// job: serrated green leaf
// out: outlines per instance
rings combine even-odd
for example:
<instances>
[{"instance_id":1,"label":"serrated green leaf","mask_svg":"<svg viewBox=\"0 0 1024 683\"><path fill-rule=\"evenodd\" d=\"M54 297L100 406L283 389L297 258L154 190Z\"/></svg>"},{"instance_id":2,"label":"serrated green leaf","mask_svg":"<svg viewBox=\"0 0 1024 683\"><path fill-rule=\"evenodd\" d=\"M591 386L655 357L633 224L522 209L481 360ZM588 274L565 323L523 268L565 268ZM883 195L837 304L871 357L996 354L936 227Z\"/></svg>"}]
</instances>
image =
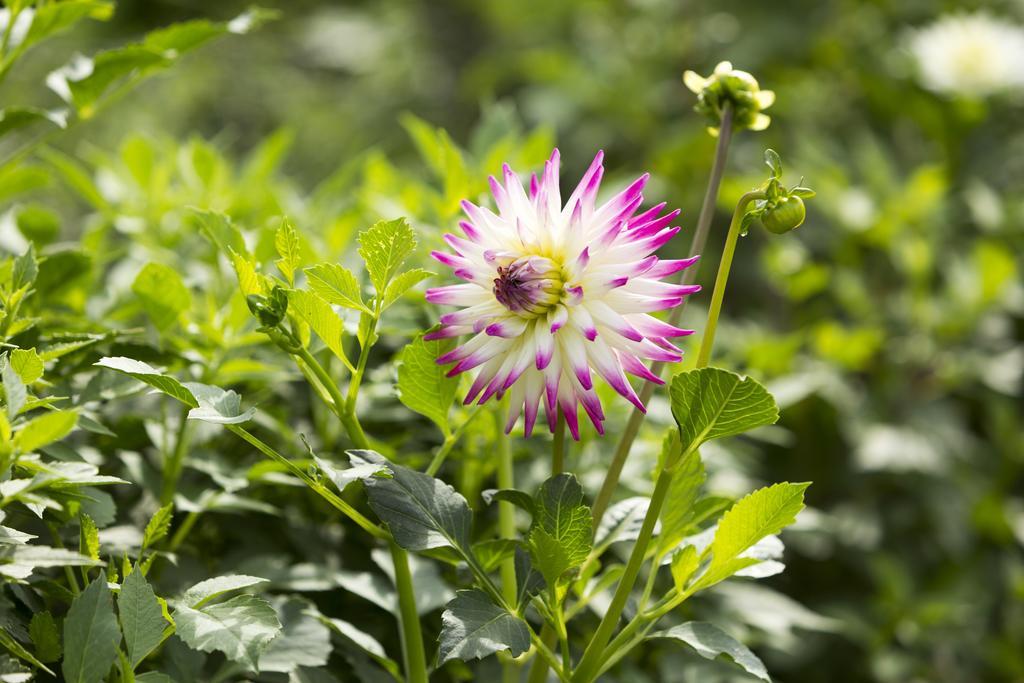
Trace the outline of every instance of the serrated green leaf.
<instances>
[{"instance_id":1,"label":"serrated green leaf","mask_svg":"<svg viewBox=\"0 0 1024 683\"><path fill-rule=\"evenodd\" d=\"M493 504L494 501L501 501L510 503L529 513L532 517L536 514L536 509L533 498L526 492L516 489L488 489L481 492L481 496L488 505Z\"/></svg>"},{"instance_id":2,"label":"serrated green leaf","mask_svg":"<svg viewBox=\"0 0 1024 683\"><path fill-rule=\"evenodd\" d=\"M706 659L713 660L724 654L752 675L764 681L770 681L766 668L759 658L744 645L717 627L707 622L688 622L663 631L655 632L648 636L649 639L660 638L670 639L685 643Z\"/></svg>"},{"instance_id":3,"label":"serrated green leaf","mask_svg":"<svg viewBox=\"0 0 1024 683\"><path fill-rule=\"evenodd\" d=\"M64 650L62 669L65 681L69 683L98 683L106 676L117 657L121 636L113 608L113 600L104 575L100 575L83 592L76 597L65 619L63 628Z\"/></svg>"},{"instance_id":4,"label":"serrated green leaf","mask_svg":"<svg viewBox=\"0 0 1024 683\"><path fill-rule=\"evenodd\" d=\"M684 592L687 582L697 569L699 564L699 556L695 547L691 545L686 546L676 550L671 559L670 568L671 573L676 590L680 593Z\"/></svg>"},{"instance_id":5,"label":"serrated green leaf","mask_svg":"<svg viewBox=\"0 0 1024 683\"><path fill-rule=\"evenodd\" d=\"M294 597L274 599L273 603L282 626L281 634L274 639L260 657L260 670L265 672L291 673L302 667L321 667L326 665L332 651L330 630L313 604L306 600Z\"/></svg>"},{"instance_id":6,"label":"serrated green leaf","mask_svg":"<svg viewBox=\"0 0 1024 683\"><path fill-rule=\"evenodd\" d=\"M225 593L246 588L266 582L265 578L247 575L227 575L202 581L189 588L176 602L194 608L200 607L214 598Z\"/></svg>"},{"instance_id":7,"label":"serrated green leaf","mask_svg":"<svg viewBox=\"0 0 1024 683\"><path fill-rule=\"evenodd\" d=\"M30 385L35 382L42 376L44 369L43 361L37 353L35 348L29 349L12 349L8 357L11 367L19 376L25 385Z\"/></svg>"},{"instance_id":8,"label":"serrated green leaf","mask_svg":"<svg viewBox=\"0 0 1024 683\"><path fill-rule=\"evenodd\" d=\"M197 220L201 230L220 252L227 256L237 254L247 260L251 260L251 256L241 232L233 223L230 217L222 213L193 207L191 211Z\"/></svg>"},{"instance_id":9,"label":"serrated green leaf","mask_svg":"<svg viewBox=\"0 0 1024 683\"><path fill-rule=\"evenodd\" d=\"M343 321L332 308L329 303L316 294L302 290L290 290L288 293L289 309L297 314L317 335L338 359L346 359L342 344L344 329Z\"/></svg>"},{"instance_id":10,"label":"serrated green leaf","mask_svg":"<svg viewBox=\"0 0 1024 683\"><path fill-rule=\"evenodd\" d=\"M34 107L11 106L0 110L0 138L10 133L40 123L44 123L64 129L67 125L67 110L47 110Z\"/></svg>"},{"instance_id":11,"label":"serrated green leaf","mask_svg":"<svg viewBox=\"0 0 1024 683\"><path fill-rule=\"evenodd\" d=\"M447 376L446 368L437 364L437 358L455 347L453 340L443 340L425 341L421 334L403 349L396 365L398 379L397 384L398 396L402 403L412 410L432 420L446 436L450 433L449 413L459 385L458 378Z\"/></svg>"},{"instance_id":12,"label":"serrated green leaf","mask_svg":"<svg viewBox=\"0 0 1024 683\"><path fill-rule=\"evenodd\" d=\"M171 66L185 54L214 38L231 33L245 33L273 14L254 9L228 22L214 22L198 20L176 24L151 32L142 42L100 52L91 58L78 54L66 65L50 73L46 81L48 86L64 100L76 108L80 117L89 119L96 111L98 106L110 96L137 82L142 78Z\"/></svg>"},{"instance_id":13,"label":"serrated green leaf","mask_svg":"<svg viewBox=\"0 0 1024 683\"><path fill-rule=\"evenodd\" d=\"M15 434L13 440L15 447L24 452L31 452L62 439L73 430L77 422L78 416L77 411L71 410L47 412L26 422Z\"/></svg>"},{"instance_id":14,"label":"serrated green leaf","mask_svg":"<svg viewBox=\"0 0 1024 683\"><path fill-rule=\"evenodd\" d=\"M36 281L39 271L39 264L36 258L34 245L30 243L27 249L20 255L16 257L14 261L11 279L11 289L18 290L32 284Z\"/></svg>"},{"instance_id":15,"label":"serrated green leaf","mask_svg":"<svg viewBox=\"0 0 1024 683\"><path fill-rule=\"evenodd\" d=\"M452 659L479 659L506 649L515 658L530 648L529 628L524 620L493 603L487 595L478 589L458 591L455 598L447 605L442 617L442 629L439 639L438 661L441 665Z\"/></svg>"},{"instance_id":16,"label":"serrated green leaf","mask_svg":"<svg viewBox=\"0 0 1024 683\"><path fill-rule=\"evenodd\" d=\"M133 669L163 641L163 633L169 624L165 617L160 603L152 588L147 582L140 569L134 569L123 581L117 600L118 611L129 662Z\"/></svg>"},{"instance_id":17,"label":"serrated green leaf","mask_svg":"<svg viewBox=\"0 0 1024 683\"><path fill-rule=\"evenodd\" d=\"M698 512L697 503L702 485L707 475L698 449L692 449L683 456L676 466L667 497L670 504L663 506L659 518L661 525L658 543L658 553L661 557L676 547L684 537L694 532L695 517ZM678 431L672 430L668 439L678 439Z\"/></svg>"},{"instance_id":18,"label":"serrated green leaf","mask_svg":"<svg viewBox=\"0 0 1024 683\"><path fill-rule=\"evenodd\" d=\"M6 412L9 421L13 420L19 413L27 400L27 390L20 376L12 367L9 358L2 363L2 371L1 369L3 387L5 392Z\"/></svg>"},{"instance_id":19,"label":"serrated green leaf","mask_svg":"<svg viewBox=\"0 0 1024 683\"><path fill-rule=\"evenodd\" d=\"M59 631L51 613L45 610L34 613L29 625L29 634L35 649L36 657L42 662L47 663L54 662L60 659L62 650Z\"/></svg>"},{"instance_id":20,"label":"serrated green leaf","mask_svg":"<svg viewBox=\"0 0 1024 683\"><path fill-rule=\"evenodd\" d=\"M156 511L147 523L144 531L142 545L143 549L150 547L165 537L168 532L173 517L174 507L173 503L169 503Z\"/></svg>"},{"instance_id":21,"label":"serrated green leaf","mask_svg":"<svg viewBox=\"0 0 1024 683\"><path fill-rule=\"evenodd\" d=\"M64 0L56 3L40 3L37 7L24 9L19 17L19 24L22 19L32 17L25 32L16 31L12 32L12 38L6 46L15 53L7 59L11 63L25 51L37 43L71 26L85 17L104 21L113 15L114 3L107 0ZM4 64L6 69L9 64Z\"/></svg>"},{"instance_id":22,"label":"serrated green leaf","mask_svg":"<svg viewBox=\"0 0 1024 683\"><path fill-rule=\"evenodd\" d=\"M404 218L387 221L380 221L359 235L359 254L364 259L369 277L379 297L383 297L387 287L403 264L416 247L415 234Z\"/></svg>"},{"instance_id":23,"label":"serrated green leaf","mask_svg":"<svg viewBox=\"0 0 1024 683\"><path fill-rule=\"evenodd\" d=\"M810 483L795 484L784 482L754 491L740 500L724 514L718 525L714 539L706 552L711 552L711 561L700 581L701 588L709 586L760 560L740 556L766 536L777 533L794 522L799 511L803 509L803 496Z\"/></svg>"},{"instance_id":24,"label":"serrated green leaf","mask_svg":"<svg viewBox=\"0 0 1024 683\"><path fill-rule=\"evenodd\" d=\"M125 357L103 357L94 365L113 370L129 375L161 392L178 400L192 408L198 408L199 404L195 396L182 384L176 379L162 373L143 362Z\"/></svg>"},{"instance_id":25,"label":"serrated green leaf","mask_svg":"<svg viewBox=\"0 0 1024 683\"><path fill-rule=\"evenodd\" d=\"M419 268L415 268L397 275L390 283L385 291L382 303L381 310L387 309L408 291L422 281L434 275L432 272Z\"/></svg>"},{"instance_id":26,"label":"serrated green leaf","mask_svg":"<svg viewBox=\"0 0 1024 683\"><path fill-rule=\"evenodd\" d=\"M232 390L225 390L219 387L200 383L188 382L182 384L195 398L199 405L188 412L188 419L218 424L240 424L252 419L255 413L255 408L241 409L241 396Z\"/></svg>"},{"instance_id":27,"label":"serrated green leaf","mask_svg":"<svg viewBox=\"0 0 1024 683\"><path fill-rule=\"evenodd\" d=\"M544 481L534 499L536 513L526 541L533 565L543 576L549 587L558 586L566 573L579 567L586 559L592 547L593 530L591 510L583 502L583 490L573 475L564 473Z\"/></svg>"},{"instance_id":28,"label":"serrated green leaf","mask_svg":"<svg viewBox=\"0 0 1024 683\"><path fill-rule=\"evenodd\" d=\"M30 652L4 628L0 628L0 646L20 659L29 663L51 674L54 673L48 668L34 655Z\"/></svg>"},{"instance_id":29,"label":"serrated green leaf","mask_svg":"<svg viewBox=\"0 0 1024 683\"><path fill-rule=\"evenodd\" d=\"M276 232L275 237L275 248L280 257L275 263L290 285L294 285L294 272L301 262L300 247L298 235L290 221L285 218Z\"/></svg>"},{"instance_id":30,"label":"serrated green leaf","mask_svg":"<svg viewBox=\"0 0 1024 683\"><path fill-rule=\"evenodd\" d=\"M323 299L332 304L355 310L372 315L372 310L363 302L359 283L354 274L346 268L337 264L323 263L312 267L305 269L310 289Z\"/></svg>"},{"instance_id":31,"label":"serrated green leaf","mask_svg":"<svg viewBox=\"0 0 1024 683\"><path fill-rule=\"evenodd\" d=\"M158 330L165 330L177 322L182 314L191 308L192 300L190 292L175 269L151 261L143 267L133 282L132 291L138 297L143 308Z\"/></svg>"},{"instance_id":32,"label":"serrated green leaf","mask_svg":"<svg viewBox=\"0 0 1024 683\"><path fill-rule=\"evenodd\" d=\"M677 374L672 380L670 391L672 412L680 431L680 453L684 455L710 440L738 434L763 425L773 424L778 419L778 409L772 396L756 380L717 368L703 368Z\"/></svg>"},{"instance_id":33,"label":"serrated green leaf","mask_svg":"<svg viewBox=\"0 0 1024 683\"><path fill-rule=\"evenodd\" d=\"M96 524L88 514L82 513L80 516L80 553L85 556L98 561L100 556L100 548L99 533Z\"/></svg>"},{"instance_id":34,"label":"serrated green leaf","mask_svg":"<svg viewBox=\"0 0 1024 683\"><path fill-rule=\"evenodd\" d=\"M418 551L449 546L466 555L470 554L471 511L464 497L443 481L417 471L390 463L374 451L354 450L348 452L354 467L369 464L387 466L393 477L368 476L363 479L371 508L387 525L399 545L408 550Z\"/></svg>"},{"instance_id":35,"label":"serrated green leaf","mask_svg":"<svg viewBox=\"0 0 1024 683\"><path fill-rule=\"evenodd\" d=\"M189 647L206 652L220 651L229 659L242 665L253 671L258 671L258 662L262 653L282 629L274 608L265 600L251 595L239 595L225 602L207 606L201 609L181 606L174 613L177 634Z\"/></svg>"}]
</instances>

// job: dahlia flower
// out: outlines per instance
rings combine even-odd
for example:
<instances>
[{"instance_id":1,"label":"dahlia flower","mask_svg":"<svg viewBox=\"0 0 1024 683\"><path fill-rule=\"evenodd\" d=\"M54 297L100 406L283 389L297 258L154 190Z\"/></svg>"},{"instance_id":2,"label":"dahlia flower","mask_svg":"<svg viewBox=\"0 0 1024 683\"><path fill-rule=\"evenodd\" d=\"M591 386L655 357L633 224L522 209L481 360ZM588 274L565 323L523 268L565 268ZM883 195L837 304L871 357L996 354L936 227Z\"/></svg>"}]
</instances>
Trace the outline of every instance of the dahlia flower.
<instances>
[{"instance_id":1,"label":"dahlia flower","mask_svg":"<svg viewBox=\"0 0 1024 683\"><path fill-rule=\"evenodd\" d=\"M985 96L1004 90L1024 88L1024 28L981 12L973 14L956 14L943 17L929 26L914 32L911 37L909 47L917 63L923 85L934 91L952 95Z\"/></svg>"},{"instance_id":2,"label":"dahlia flower","mask_svg":"<svg viewBox=\"0 0 1024 683\"><path fill-rule=\"evenodd\" d=\"M509 394L508 433L523 414L525 434L531 435L542 399L549 428L554 432L560 411L574 439L579 439L578 404L601 434L605 415L595 389L595 375L641 410L645 408L624 373L662 384L645 365L646 360L677 362L683 354L669 339L693 333L662 322L649 314L674 307L699 286L684 286L660 281L694 263L697 259L663 260L652 254L681 230L671 225L680 211L664 212L664 202L639 213L646 174L598 207L596 199L603 172L603 152L598 154L574 191L563 204L559 187L559 151L555 149L539 178L532 176L527 190L508 164L503 167L503 182L489 178L498 213L464 200L462 206L469 219L459 223L464 236L445 234L444 239L455 253L433 251L432 256L466 282L427 290L426 299L432 303L461 307L440 317L441 327L427 335L428 340L473 335L461 345L437 359L440 365L454 364L448 376L474 370L475 377L464 403L483 402Z\"/></svg>"}]
</instances>

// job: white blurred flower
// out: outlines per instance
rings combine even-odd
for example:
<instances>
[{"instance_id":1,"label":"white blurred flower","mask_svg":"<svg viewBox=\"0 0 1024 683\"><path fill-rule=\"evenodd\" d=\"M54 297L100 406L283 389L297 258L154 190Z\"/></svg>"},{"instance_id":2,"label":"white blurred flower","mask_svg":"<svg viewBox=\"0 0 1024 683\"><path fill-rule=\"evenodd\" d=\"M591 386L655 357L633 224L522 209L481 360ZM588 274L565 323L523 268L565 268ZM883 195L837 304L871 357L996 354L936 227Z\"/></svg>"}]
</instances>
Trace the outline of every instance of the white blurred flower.
<instances>
[{"instance_id":1,"label":"white blurred flower","mask_svg":"<svg viewBox=\"0 0 1024 683\"><path fill-rule=\"evenodd\" d=\"M973 96L985 96L1004 90L1024 88L1024 28L982 12L971 14L954 14L939 19L928 27L914 31L910 39L910 49L917 63L923 85L936 92Z\"/></svg>"}]
</instances>

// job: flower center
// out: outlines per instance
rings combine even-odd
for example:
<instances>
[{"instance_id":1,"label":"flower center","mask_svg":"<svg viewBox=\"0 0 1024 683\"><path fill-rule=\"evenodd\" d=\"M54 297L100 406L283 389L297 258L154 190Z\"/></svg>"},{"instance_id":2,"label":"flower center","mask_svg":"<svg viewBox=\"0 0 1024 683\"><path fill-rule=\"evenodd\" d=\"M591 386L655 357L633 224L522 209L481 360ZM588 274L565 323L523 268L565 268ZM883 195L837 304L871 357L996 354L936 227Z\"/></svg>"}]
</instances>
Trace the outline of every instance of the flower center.
<instances>
[{"instance_id":1,"label":"flower center","mask_svg":"<svg viewBox=\"0 0 1024 683\"><path fill-rule=\"evenodd\" d=\"M498 265L493 291L496 299L511 311L525 318L533 318L544 314L560 301L564 282L559 267L550 259L539 256L528 256L512 261L506 265Z\"/></svg>"}]
</instances>

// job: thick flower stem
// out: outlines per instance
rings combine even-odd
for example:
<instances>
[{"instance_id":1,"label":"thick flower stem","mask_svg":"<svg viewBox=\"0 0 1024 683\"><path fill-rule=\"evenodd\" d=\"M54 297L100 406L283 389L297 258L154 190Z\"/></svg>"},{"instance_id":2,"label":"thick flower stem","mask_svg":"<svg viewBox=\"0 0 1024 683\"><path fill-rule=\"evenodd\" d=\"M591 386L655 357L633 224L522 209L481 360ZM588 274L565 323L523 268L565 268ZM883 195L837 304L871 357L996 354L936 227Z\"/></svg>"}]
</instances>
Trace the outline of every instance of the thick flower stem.
<instances>
[{"instance_id":1,"label":"thick flower stem","mask_svg":"<svg viewBox=\"0 0 1024 683\"><path fill-rule=\"evenodd\" d=\"M553 477L564 472L565 468L566 442L565 434L566 428L565 419L559 407L558 412L557 425L553 435L552 452L552 464L551 473Z\"/></svg>"},{"instance_id":2,"label":"thick flower stem","mask_svg":"<svg viewBox=\"0 0 1024 683\"><path fill-rule=\"evenodd\" d=\"M643 565L649 543L673 478L673 470L662 467L660 470L645 518L624 572L608 609L600 623L571 679L575 683L589 683L596 678L608 644L617 625Z\"/></svg>"},{"instance_id":3,"label":"thick flower stem","mask_svg":"<svg viewBox=\"0 0 1024 683\"><path fill-rule=\"evenodd\" d=\"M699 256L705 249L721 183L727 163L728 151L732 136L733 109L727 102L722 113L722 118L713 165L689 251L689 257ZM617 445L603 483L592 508L596 529L613 496L626 460L645 416L639 409L634 408ZM700 262L682 272L681 285L693 285L699 272ZM640 401L646 405L652 396L656 385L645 381L639 392ZM682 303L669 313L668 324L676 325L685 310L688 299L684 299ZM660 377L665 367L664 362L654 362L651 367L651 372Z\"/></svg>"},{"instance_id":4,"label":"thick flower stem","mask_svg":"<svg viewBox=\"0 0 1024 683\"><path fill-rule=\"evenodd\" d=\"M426 657L415 598L414 587L406 552L392 540L389 545L394 567L396 589L398 593L399 617L401 628L401 643L403 652L404 668L407 683L426 683L428 679Z\"/></svg>"},{"instance_id":5,"label":"thick flower stem","mask_svg":"<svg viewBox=\"0 0 1024 683\"><path fill-rule=\"evenodd\" d=\"M715 334L730 270L747 205L756 199L763 198L764 193L760 191L752 191L743 195L737 205L733 215L719 267L709 310L708 318L703 335L697 362L697 368L705 367L709 364Z\"/></svg>"},{"instance_id":6,"label":"thick flower stem","mask_svg":"<svg viewBox=\"0 0 1024 683\"><path fill-rule=\"evenodd\" d=\"M498 438L498 454L497 483L499 489L514 489L514 474L512 454L508 438ZM516 604L517 590L514 558L510 557L502 562L500 568L502 593L506 602L511 605ZM504 539L516 539L515 519L515 508L513 504L505 501L498 501L498 521L500 537ZM503 683L515 683L519 677L520 666L509 657L502 660Z\"/></svg>"},{"instance_id":7,"label":"thick flower stem","mask_svg":"<svg viewBox=\"0 0 1024 683\"><path fill-rule=\"evenodd\" d=\"M398 593L400 627L406 680L410 683L427 683L427 674L425 652L413 585L406 552L397 545L383 530L388 541L393 561L396 589ZM347 398L343 397L336 383L313 356L304 348L298 349L297 354L325 389L332 401L332 408L343 424L352 442L357 448L368 449L370 444L355 414L355 406L361 379L365 370L370 343L366 343L360 356L356 370L352 377ZM309 485L311 480L319 487L319 483L305 475L303 479ZM349 505L339 498L340 503Z\"/></svg>"}]
</instances>

